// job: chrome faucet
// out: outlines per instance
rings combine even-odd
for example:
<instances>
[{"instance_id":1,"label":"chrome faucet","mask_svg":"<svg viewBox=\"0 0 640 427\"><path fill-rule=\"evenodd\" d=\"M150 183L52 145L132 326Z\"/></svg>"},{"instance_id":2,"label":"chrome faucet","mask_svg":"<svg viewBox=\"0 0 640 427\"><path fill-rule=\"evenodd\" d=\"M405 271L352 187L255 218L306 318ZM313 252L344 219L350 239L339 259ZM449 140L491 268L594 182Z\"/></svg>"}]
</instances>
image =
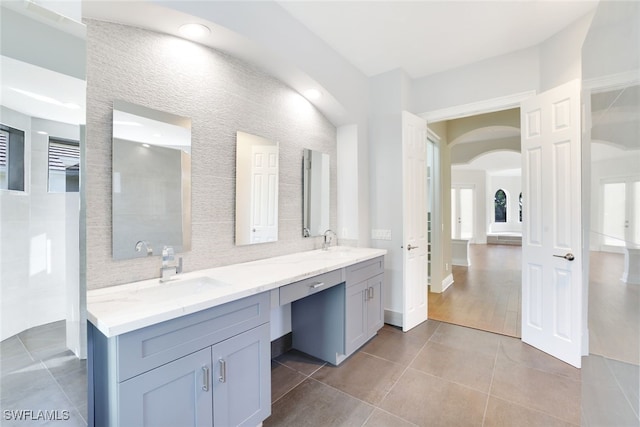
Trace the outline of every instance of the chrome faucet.
<instances>
[{"instance_id":1,"label":"chrome faucet","mask_svg":"<svg viewBox=\"0 0 640 427\"><path fill-rule=\"evenodd\" d=\"M337 236L335 232L330 229L327 229L324 233L323 235L324 239L323 243L322 250L327 250L330 246L332 241L332 237L328 234L333 234L337 241Z\"/></svg>"},{"instance_id":2,"label":"chrome faucet","mask_svg":"<svg viewBox=\"0 0 640 427\"><path fill-rule=\"evenodd\" d=\"M174 249L169 246L164 246L162 253L162 266L160 270L161 275L160 282L164 282L170 280L174 276L182 272L182 257L178 258L178 264L172 264L175 259Z\"/></svg>"},{"instance_id":3,"label":"chrome faucet","mask_svg":"<svg viewBox=\"0 0 640 427\"><path fill-rule=\"evenodd\" d=\"M149 242L140 240L136 243L135 247L135 251L137 252L141 252L144 246L147 256L152 256L153 254L153 249Z\"/></svg>"}]
</instances>

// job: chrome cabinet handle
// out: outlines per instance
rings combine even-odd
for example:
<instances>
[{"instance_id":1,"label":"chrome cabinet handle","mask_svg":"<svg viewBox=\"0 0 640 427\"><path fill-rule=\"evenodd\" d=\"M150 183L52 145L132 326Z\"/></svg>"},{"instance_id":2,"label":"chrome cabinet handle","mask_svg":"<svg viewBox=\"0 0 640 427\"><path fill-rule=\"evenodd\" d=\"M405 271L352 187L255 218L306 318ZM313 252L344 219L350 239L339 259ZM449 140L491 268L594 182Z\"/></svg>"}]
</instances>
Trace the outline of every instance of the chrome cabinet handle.
<instances>
[{"instance_id":1,"label":"chrome cabinet handle","mask_svg":"<svg viewBox=\"0 0 640 427\"><path fill-rule=\"evenodd\" d=\"M563 258L569 261L573 261L575 258L573 254L572 253L568 253L564 255L552 255L555 257Z\"/></svg>"},{"instance_id":2,"label":"chrome cabinet handle","mask_svg":"<svg viewBox=\"0 0 640 427\"><path fill-rule=\"evenodd\" d=\"M322 282L318 282L318 283L313 284L309 286L310 288L315 289L319 288L325 285L326 284Z\"/></svg>"},{"instance_id":3,"label":"chrome cabinet handle","mask_svg":"<svg viewBox=\"0 0 640 427\"><path fill-rule=\"evenodd\" d=\"M219 359L220 373L219 379L218 377L219 382L224 383L226 382L226 361L223 359Z\"/></svg>"},{"instance_id":4,"label":"chrome cabinet handle","mask_svg":"<svg viewBox=\"0 0 640 427\"><path fill-rule=\"evenodd\" d=\"M374 291L373 287L369 287L367 290L367 292L369 295L369 299L373 299L374 297Z\"/></svg>"},{"instance_id":5,"label":"chrome cabinet handle","mask_svg":"<svg viewBox=\"0 0 640 427\"><path fill-rule=\"evenodd\" d=\"M202 390L205 391L209 391L209 367L207 366L202 366L203 377L203 381Z\"/></svg>"},{"instance_id":6,"label":"chrome cabinet handle","mask_svg":"<svg viewBox=\"0 0 640 427\"><path fill-rule=\"evenodd\" d=\"M408 250L411 251L409 250L420 248L417 246L412 246L410 243L407 247Z\"/></svg>"}]
</instances>

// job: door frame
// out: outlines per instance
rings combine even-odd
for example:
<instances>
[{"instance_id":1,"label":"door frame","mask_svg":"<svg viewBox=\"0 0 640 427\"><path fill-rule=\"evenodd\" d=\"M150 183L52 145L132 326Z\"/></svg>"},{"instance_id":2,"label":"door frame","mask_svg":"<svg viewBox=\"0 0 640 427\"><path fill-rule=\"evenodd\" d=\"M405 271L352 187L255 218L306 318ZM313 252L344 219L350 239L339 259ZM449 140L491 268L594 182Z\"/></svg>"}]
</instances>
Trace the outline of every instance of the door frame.
<instances>
[{"instance_id":1,"label":"door frame","mask_svg":"<svg viewBox=\"0 0 640 427\"><path fill-rule=\"evenodd\" d=\"M531 90L485 100L416 114L427 121L427 127L430 123L461 118L504 110L511 108L520 108L521 102L536 95L544 91ZM605 86L614 86L608 82L610 84L599 84L591 82L582 82L583 86L583 95L585 89L590 90L589 94L594 91L594 87L601 89ZM588 293L584 293L583 297L582 316L584 320L588 318L588 307L585 301L588 297ZM584 285L589 280L588 271L588 263L583 263L583 274L582 278L583 282L583 288L589 288ZM582 339L583 347L583 355L588 353L588 327L586 327L584 332L586 336ZM585 202L588 210L588 200L582 199L583 223L583 227L588 226L589 219L585 216ZM583 127L587 126L587 120L583 120ZM586 162L583 151L583 165ZM442 170L440 170L440 181L442 177Z\"/></svg>"}]
</instances>

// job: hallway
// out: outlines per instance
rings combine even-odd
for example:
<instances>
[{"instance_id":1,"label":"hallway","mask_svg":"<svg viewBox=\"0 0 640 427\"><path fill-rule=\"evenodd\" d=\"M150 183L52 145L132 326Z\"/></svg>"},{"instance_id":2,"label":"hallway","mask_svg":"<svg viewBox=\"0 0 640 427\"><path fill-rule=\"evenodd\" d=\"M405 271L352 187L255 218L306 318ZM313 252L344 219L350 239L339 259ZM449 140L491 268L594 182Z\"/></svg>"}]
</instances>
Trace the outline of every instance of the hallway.
<instances>
[{"instance_id":1,"label":"hallway","mask_svg":"<svg viewBox=\"0 0 640 427\"><path fill-rule=\"evenodd\" d=\"M467 267L453 266L454 283L443 293L429 293L429 319L455 324L515 337L520 337L521 323L521 247L508 245L487 245L471 244L468 249L471 265Z\"/></svg>"}]
</instances>

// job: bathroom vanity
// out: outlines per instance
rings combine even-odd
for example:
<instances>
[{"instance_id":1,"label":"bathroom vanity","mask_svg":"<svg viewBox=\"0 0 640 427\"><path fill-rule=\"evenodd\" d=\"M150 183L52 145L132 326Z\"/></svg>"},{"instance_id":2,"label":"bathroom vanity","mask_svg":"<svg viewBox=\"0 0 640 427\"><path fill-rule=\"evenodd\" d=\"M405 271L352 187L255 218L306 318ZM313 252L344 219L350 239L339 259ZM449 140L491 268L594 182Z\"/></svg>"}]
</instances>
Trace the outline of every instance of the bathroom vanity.
<instances>
[{"instance_id":1,"label":"bathroom vanity","mask_svg":"<svg viewBox=\"0 0 640 427\"><path fill-rule=\"evenodd\" d=\"M87 296L89 348L89 425L106 426L211 425L215 426L258 425L271 413L270 320L271 308L291 303L293 347L335 365L339 364L377 333L383 324L383 292L384 250L360 248L333 247L326 251L317 250L184 274L170 282L161 283L156 279L89 291Z\"/></svg>"}]
</instances>

